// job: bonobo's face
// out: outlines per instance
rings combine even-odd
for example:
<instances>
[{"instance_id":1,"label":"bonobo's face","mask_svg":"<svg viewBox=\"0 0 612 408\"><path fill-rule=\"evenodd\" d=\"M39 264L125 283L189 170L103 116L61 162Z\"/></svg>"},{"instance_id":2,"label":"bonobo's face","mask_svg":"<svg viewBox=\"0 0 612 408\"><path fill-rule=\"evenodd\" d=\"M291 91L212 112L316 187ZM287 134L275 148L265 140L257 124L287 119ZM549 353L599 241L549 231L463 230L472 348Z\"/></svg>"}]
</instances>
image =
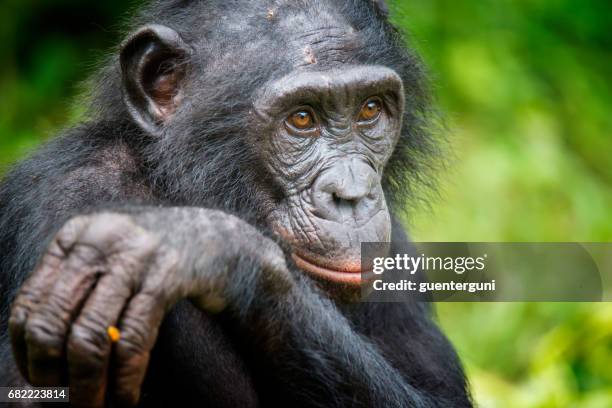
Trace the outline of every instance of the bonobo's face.
<instances>
[{"instance_id":1,"label":"bonobo's face","mask_svg":"<svg viewBox=\"0 0 612 408\"><path fill-rule=\"evenodd\" d=\"M269 221L274 230L292 245L294 261L300 268L319 279L353 285L360 284L360 242L389 241L391 230L390 216L381 184L382 172L399 138L404 99L402 81L393 70L380 66L365 66L361 65L321 71L313 70L295 71L262 87L256 99L254 113L262 139L260 147L269 169L283 190L284 198L269 216Z\"/></svg>"},{"instance_id":2,"label":"bonobo's face","mask_svg":"<svg viewBox=\"0 0 612 408\"><path fill-rule=\"evenodd\" d=\"M399 158L389 160L400 138L402 115L411 120L407 124L418 135L418 119L411 112L419 107L418 67L408 58L399 39L373 1L350 2L332 1L308 2L283 1L270 8L259 8L245 0L210 15L206 1L201 4L203 13L184 16L187 27L200 27L201 31L185 30L185 37L166 25L153 24L140 28L125 41L120 58L125 103L135 122L156 139L149 162L156 163L154 183L169 200L245 212L255 224L264 221L291 246L293 257L299 267L321 281L357 286L361 280L360 243L390 240L391 227L390 216L382 188L383 170L387 167L385 186L396 188ZM401 152L418 149L420 139L411 132ZM410 112L404 112L404 82L411 92ZM409 170L417 167L405 164Z\"/></svg>"}]
</instances>

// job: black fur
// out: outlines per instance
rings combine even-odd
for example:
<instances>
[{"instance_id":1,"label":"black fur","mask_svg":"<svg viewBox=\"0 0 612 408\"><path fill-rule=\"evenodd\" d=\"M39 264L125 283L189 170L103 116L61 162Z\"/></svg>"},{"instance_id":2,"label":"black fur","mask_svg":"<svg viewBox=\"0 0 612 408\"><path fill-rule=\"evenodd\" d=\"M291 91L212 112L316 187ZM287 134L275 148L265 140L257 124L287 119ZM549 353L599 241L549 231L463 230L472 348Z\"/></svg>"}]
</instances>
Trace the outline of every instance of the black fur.
<instances>
[{"instance_id":1,"label":"black fur","mask_svg":"<svg viewBox=\"0 0 612 408\"><path fill-rule=\"evenodd\" d=\"M390 67L400 74L406 90L406 108L401 139L384 173L384 193L396 214L416 197L416 187L429 181L430 170L440 158L430 130L432 116L426 78L417 56L406 49L402 35L385 19L384 8L368 0L305 1L171 0L155 2L137 14L130 27L152 22L172 27L196 50L186 76L191 84L175 120L164 129L164 137L153 140L133 123L122 100L117 52L92 80L93 91L83 123L68 130L11 171L0 187L0 386L23 384L13 364L7 332L8 309L26 276L31 272L54 232L72 216L95 209L144 204L166 206L186 205L215 208L234 213L265 230L264 216L274 204L270 199L278 190L248 138L249 96L270 79L287 74L293 68L283 55L283 38L266 21L267 10L307 9L312 14L328 10L361 33L364 43L345 64L376 64ZM226 316L208 317L186 302L179 304L165 320L154 353L142 397L141 406L276 406L280 401L299 406L365 406L470 407L463 371L451 346L431 320L429 308L422 304L335 304L304 279L303 285L329 313L327 320L303 322L309 316L293 316L294 310L274 310L277 315L293 317L296 327L308 327L309 332L285 345L266 344L262 347L271 353L261 353L243 336L237 336ZM410 248L400 224L393 224L393 243L398 248ZM248 33L228 30L232 24L238 24ZM245 49L244 37L253 39L251 46ZM254 339L259 324L275 324L254 321ZM338 357L348 355L356 358L350 362ZM329 325L337 326L332 340Z\"/></svg>"}]
</instances>

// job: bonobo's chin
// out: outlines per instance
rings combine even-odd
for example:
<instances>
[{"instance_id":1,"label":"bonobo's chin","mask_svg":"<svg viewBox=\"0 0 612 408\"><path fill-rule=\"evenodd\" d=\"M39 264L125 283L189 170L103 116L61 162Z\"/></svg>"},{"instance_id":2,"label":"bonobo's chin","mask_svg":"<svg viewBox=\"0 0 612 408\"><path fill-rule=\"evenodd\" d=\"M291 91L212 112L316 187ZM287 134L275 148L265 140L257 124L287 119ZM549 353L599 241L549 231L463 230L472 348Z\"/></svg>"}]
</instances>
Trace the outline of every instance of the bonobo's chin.
<instances>
[{"instance_id":1,"label":"bonobo's chin","mask_svg":"<svg viewBox=\"0 0 612 408\"><path fill-rule=\"evenodd\" d=\"M288 243L292 250L292 257L297 267L322 284L327 288L332 287L336 289L359 289L370 277L371 271L363 270L361 256L361 242L389 242L391 233L391 225L389 212L384 207L365 222L360 223L348 217L340 222L313 216L309 213L304 214L292 214L288 211L274 214L270 219L271 228Z\"/></svg>"}]
</instances>

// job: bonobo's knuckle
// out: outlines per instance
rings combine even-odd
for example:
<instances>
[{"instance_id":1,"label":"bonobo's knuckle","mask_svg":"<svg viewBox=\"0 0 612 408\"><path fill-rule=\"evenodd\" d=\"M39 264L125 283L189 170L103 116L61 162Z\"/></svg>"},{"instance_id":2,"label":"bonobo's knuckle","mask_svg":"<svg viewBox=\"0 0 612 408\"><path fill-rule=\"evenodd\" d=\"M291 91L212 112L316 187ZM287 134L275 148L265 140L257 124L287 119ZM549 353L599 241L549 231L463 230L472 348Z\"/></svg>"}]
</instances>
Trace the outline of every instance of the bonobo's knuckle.
<instances>
[{"instance_id":1,"label":"bonobo's knuckle","mask_svg":"<svg viewBox=\"0 0 612 408\"><path fill-rule=\"evenodd\" d=\"M12 309L8 322L9 335L13 336L18 333L22 333L25 328L26 320L27 322L28 309L18 304L15 304Z\"/></svg>"},{"instance_id":2,"label":"bonobo's knuckle","mask_svg":"<svg viewBox=\"0 0 612 408\"><path fill-rule=\"evenodd\" d=\"M70 255L71 261L69 262L75 262L75 267L79 268L85 272L89 272L96 264L101 264L105 259L106 254L103 247L96 245L82 243L78 242L74 246Z\"/></svg>"},{"instance_id":3,"label":"bonobo's knuckle","mask_svg":"<svg viewBox=\"0 0 612 408\"><path fill-rule=\"evenodd\" d=\"M91 224L96 230L101 232L103 235L112 236L120 235L118 236L128 235L132 235L146 231L136 223L129 215L110 213L101 213L95 217L95 222Z\"/></svg>"},{"instance_id":4,"label":"bonobo's knuckle","mask_svg":"<svg viewBox=\"0 0 612 408\"><path fill-rule=\"evenodd\" d=\"M88 242L92 242L101 241L108 245L111 245L129 239L142 229L136 225L128 215L111 213L101 213L93 216L91 221L82 239Z\"/></svg>"},{"instance_id":5,"label":"bonobo's knuckle","mask_svg":"<svg viewBox=\"0 0 612 408\"><path fill-rule=\"evenodd\" d=\"M73 325L67 346L67 350L71 360L71 364L81 365L85 365L90 368L97 368L102 367L105 363L109 346L108 340L106 332L102 326L94 327L87 325L78 323Z\"/></svg>"},{"instance_id":6,"label":"bonobo's knuckle","mask_svg":"<svg viewBox=\"0 0 612 408\"><path fill-rule=\"evenodd\" d=\"M15 323L24 322L27 317L28 312L31 310L34 303L29 297L29 296L22 291L17 297L13 303L11 307L10 314L9 323L13 322Z\"/></svg>"},{"instance_id":7,"label":"bonobo's knuckle","mask_svg":"<svg viewBox=\"0 0 612 408\"><path fill-rule=\"evenodd\" d=\"M130 254L129 259L136 260L142 260L147 258L160 249L160 237L142 229L140 226L134 226L129 233L124 235L122 241L115 241L112 246L113 252L124 252Z\"/></svg>"},{"instance_id":8,"label":"bonobo's knuckle","mask_svg":"<svg viewBox=\"0 0 612 408\"><path fill-rule=\"evenodd\" d=\"M63 345L61 328L47 319L33 317L28 320L25 329L25 339L27 344L34 347L37 359L44 358L58 358L61 356Z\"/></svg>"},{"instance_id":9,"label":"bonobo's knuckle","mask_svg":"<svg viewBox=\"0 0 612 408\"><path fill-rule=\"evenodd\" d=\"M132 223L131 218L129 215L118 213L109 212L105 211L106 212L101 212L96 214L92 217L94 223L111 225L113 226L130 224Z\"/></svg>"},{"instance_id":10,"label":"bonobo's knuckle","mask_svg":"<svg viewBox=\"0 0 612 408\"><path fill-rule=\"evenodd\" d=\"M70 250L77 241L79 236L80 236L85 228L89 225L91 218L90 216L80 215L70 219L60 228L55 237L55 241L63 252L65 255Z\"/></svg>"},{"instance_id":11,"label":"bonobo's knuckle","mask_svg":"<svg viewBox=\"0 0 612 408\"><path fill-rule=\"evenodd\" d=\"M26 311L21 308L14 308L10 316L8 322L9 333L11 333L18 329L22 329L26 321Z\"/></svg>"},{"instance_id":12,"label":"bonobo's knuckle","mask_svg":"<svg viewBox=\"0 0 612 408\"><path fill-rule=\"evenodd\" d=\"M67 233L71 231L76 231L80 230L86 226L91 222L92 217L89 215L79 215L71 218L65 223L61 230L62 232Z\"/></svg>"}]
</instances>

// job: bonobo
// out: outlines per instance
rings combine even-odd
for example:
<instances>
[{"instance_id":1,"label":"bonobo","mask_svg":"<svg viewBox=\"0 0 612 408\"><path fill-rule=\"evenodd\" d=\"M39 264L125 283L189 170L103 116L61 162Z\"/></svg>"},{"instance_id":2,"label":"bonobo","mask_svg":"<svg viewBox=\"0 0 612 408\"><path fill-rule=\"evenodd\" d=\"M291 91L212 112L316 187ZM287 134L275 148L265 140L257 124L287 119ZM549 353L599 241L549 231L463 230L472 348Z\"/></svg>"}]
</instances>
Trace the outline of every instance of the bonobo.
<instances>
[{"instance_id":1,"label":"bonobo","mask_svg":"<svg viewBox=\"0 0 612 408\"><path fill-rule=\"evenodd\" d=\"M0 324L0 386L69 386L73 406L178 406L241 407L264 406L471 407L462 368L450 344L431 320L429 308L424 303L358 303L361 241L387 241L396 249L411 245L394 215L407 204L416 181L426 178L423 170L438 159L430 133L428 93L420 63L388 20L385 2L370 0L162 0L153 2L133 18L134 29L93 80L89 108L83 122L63 133L9 173L0 188L0 281L2 309Z\"/></svg>"}]
</instances>

